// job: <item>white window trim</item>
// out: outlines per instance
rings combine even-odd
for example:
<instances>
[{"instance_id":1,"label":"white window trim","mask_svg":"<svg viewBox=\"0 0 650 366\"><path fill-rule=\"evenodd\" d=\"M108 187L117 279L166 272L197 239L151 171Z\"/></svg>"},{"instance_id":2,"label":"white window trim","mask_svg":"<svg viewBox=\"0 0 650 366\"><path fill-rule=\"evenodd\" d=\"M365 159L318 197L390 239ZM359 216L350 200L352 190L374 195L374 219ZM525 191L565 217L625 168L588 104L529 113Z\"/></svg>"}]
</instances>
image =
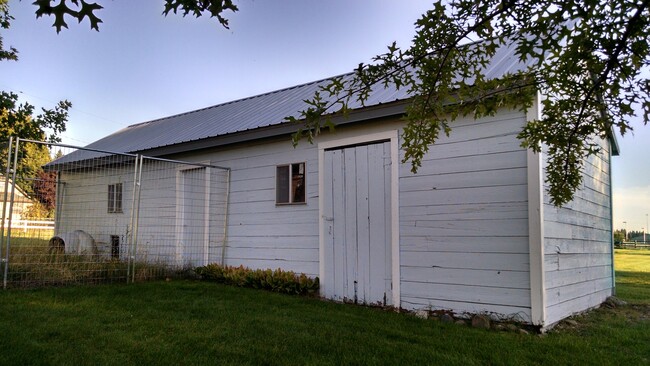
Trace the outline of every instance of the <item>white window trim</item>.
<instances>
[{"instance_id":1,"label":"white window trim","mask_svg":"<svg viewBox=\"0 0 650 366\"><path fill-rule=\"evenodd\" d=\"M546 326L546 301L544 255L544 202L543 198L544 194L542 165L543 153L534 153L531 149L527 149L527 156L528 203L529 248L529 257L530 267L529 276L530 280L531 312L531 323L544 327ZM532 105L527 112L526 119L528 121L539 119L541 114L541 97L538 92Z\"/></svg>"},{"instance_id":2,"label":"white window trim","mask_svg":"<svg viewBox=\"0 0 650 366\"><path fill-rule=\"evenodd\" d=\"M117 214L125 212L123 207L124 201L124 184L121 182L112 183L107 185L108 194L113 186L113 199L112 206L110 201L107 196L107 213L112 214ZM116 209L117 198L116 189L119 185L120 189L120 209ZM111 211L111 205L113 209Z\"/></svg>"}]
</instances>

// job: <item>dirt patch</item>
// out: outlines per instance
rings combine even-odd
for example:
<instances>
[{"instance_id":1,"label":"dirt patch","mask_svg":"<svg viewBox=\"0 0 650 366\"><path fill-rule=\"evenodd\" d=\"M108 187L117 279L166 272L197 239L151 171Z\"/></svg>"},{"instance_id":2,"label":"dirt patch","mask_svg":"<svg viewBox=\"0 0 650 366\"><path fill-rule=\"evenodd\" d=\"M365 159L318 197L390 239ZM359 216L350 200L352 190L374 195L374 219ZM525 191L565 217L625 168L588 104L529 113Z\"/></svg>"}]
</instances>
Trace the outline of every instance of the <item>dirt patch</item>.
<instances>
[{"instance_id":1,"label":"dirt patch","mask_svg":"<svg viewBox=\"0 0 650 366\"><path fill-rule=\"evenodd\" d=\"M626 304L628 305L613 307L615 308L603 306L599 308L564 320L552 328L551 332L575 331L579 331L592 326L606 319L619 318L623 318L627 322L634 324L650 322L650 304Z\"/></svg>"},{"instance_id":2,"label":"dirt patch","mask_svg":"<svg viewBox=\"0 0 650 366\"><path fill-rule=\"evenodd\" d=\"M635 322L643 322L650 321L650 305L629 305L618 309L626 316L628 320Z\"/></svg>"}]
</instances>

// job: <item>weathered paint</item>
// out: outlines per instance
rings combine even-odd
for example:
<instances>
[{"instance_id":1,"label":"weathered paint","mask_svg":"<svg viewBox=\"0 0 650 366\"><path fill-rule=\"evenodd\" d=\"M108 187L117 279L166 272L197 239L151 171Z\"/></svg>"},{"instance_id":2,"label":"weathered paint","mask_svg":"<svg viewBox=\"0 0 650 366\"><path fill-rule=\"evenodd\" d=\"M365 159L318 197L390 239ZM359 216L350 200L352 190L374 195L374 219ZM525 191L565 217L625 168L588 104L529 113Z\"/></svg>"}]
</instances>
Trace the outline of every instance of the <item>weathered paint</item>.
<instances>
[{"instance_id":1,"label":"weathered paint","mask_svg":"<svg viewBox=\"0 0 650 366\"><path fill-rule=\"evenodd\" d=\"M544 257L546 300L546 326L550 326L567 316L597 306L613 293L612 279L611 216L609 141L600 140L601 153L591 157L586 161L583 171L583 185L576 193L573 201L561 208L552 206L546 193L544 199L544 224L545 228Z\"/></svg>"},{"instance_id":2,"label":"weathered paint","mask_svg":"<svg viewBox=\"0 0 650 366\"><path fill-rule=\"evenodd\" d=\"M527 154L516 137L526 120L522 112L504 110L495 118L487 118L479 121L463 120L452 126L452 134L432 146L417 174L410 174L408 165L403 166L400 172L400 209L402 306L411 309L425 308L451 310L459 314L466 312L487 312L499 317L530 321L530 284L529 280Z\"/></svg>"},{"instance_id":3,"label":"weathered paint","mask_svg":"<svg viewBox=\"0 0 650 366\"><path fill-rule=\"evenodd\" d=\"M544 220L543 189L542 154L529 150L527 152L527 177L528 199L528 233L530 268L531 314L531 322L536 325L540 326L544 326L546 319L546 303L544 258L543 254L544 248ZM541 109L540 96L538 92L535 98L535 102L531 108L527 111L527 121L533 121L541 118Z\"/></svg>"},{"instance_id":4,"label":"weathered paint","mask_svg":"<svg viewBox=\"0 0 650 366\"><path fill-rule=\"evenodd\" d=\"M326 270L323 290L331 298L369 304L392 304L391 283L391 234L386 229L390 227L390 181L390 142L381 142L367 145L348 147L324 151L324 162L324 203L323 216L325 228L324 263Z\"/></svg>"}]
</instances>

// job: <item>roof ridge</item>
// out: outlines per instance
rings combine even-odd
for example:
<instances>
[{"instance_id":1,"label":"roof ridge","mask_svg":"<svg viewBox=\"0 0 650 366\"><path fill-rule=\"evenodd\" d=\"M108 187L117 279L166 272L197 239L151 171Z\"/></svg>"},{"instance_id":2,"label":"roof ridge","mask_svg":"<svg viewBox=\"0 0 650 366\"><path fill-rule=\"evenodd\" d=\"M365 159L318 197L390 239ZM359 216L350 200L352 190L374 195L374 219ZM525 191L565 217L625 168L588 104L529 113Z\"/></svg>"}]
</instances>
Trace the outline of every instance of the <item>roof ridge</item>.
<instances>
[{"instance_id":1,"label":"roof ridge","mask_svg":"<svg viewBox=\"0 0 650 366\"><path fill-rule=\"evenodd\" d=\"M149 124L169 119L215 108L257 98L299 88L306 86L320 83L329 80L350 75L354 73L354 71L345 73L308 82L263 93L226 102L217 104L210 106L176 114L133 124L127 126L126 129Z\"/></svg>"}]
</instances>

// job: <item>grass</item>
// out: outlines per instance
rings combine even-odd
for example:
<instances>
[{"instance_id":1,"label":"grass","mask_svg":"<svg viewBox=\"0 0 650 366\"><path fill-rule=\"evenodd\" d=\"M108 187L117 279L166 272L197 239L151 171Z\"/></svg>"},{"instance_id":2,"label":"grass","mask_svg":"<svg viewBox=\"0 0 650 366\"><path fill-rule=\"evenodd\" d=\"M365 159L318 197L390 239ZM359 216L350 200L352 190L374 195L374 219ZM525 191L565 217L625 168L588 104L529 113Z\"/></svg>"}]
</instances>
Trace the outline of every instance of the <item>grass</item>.
<instances>
[{"instance_id":1,"label":"grass","mask_svg":"<svg viewBox=\"0 0 650 366\"><path fill-rule=\"evenodd\" d=\"M615 261L617 288L617 295L629 301L640 304L650 305L650 250L618 249L615 252Z\"/></svg>"},{"instance_id":2,"label":"grass","mask_svg":"<svg viewBox=\"0 0 650 366\"><path fill-rule=\"evenodd\" d=\"M49 253L49 236L31 234L31 235L11 237L10 252L7 282L9 288L23 288L49 286L58 286L72 284L91 284L127 282L127 262L96 257L88 254L77 255L60 253ZM177 276L177 272L185 270L161 263L153 263L137 262L135 266L135 280L139 281ZM3 259L6 254L3 246Z\"/></svg>"},{"instance_id":3,"label":"grass","mask_svg":"<svg viewBox=\"0 0 650 366\"><path fill-rule=\"evenodd\" d=\"M146 283L4 291L0 292L0 326L3 332L0 342L0 364L122 365L265 364L273 365L310 364L436 364L452 365L519 364L560 365L570 364L633 365L650 363L650 312L644 286L650 285L647 256L634 251L616 251L616 261L620 268L618 293L632 305L615 309L603 308L575 318L578 325L561 325L544 336L484 330L420 319L413 316L379 309L337 304L312 298L289 296L257 290L231 287L213 283L182 280Z\"/></svg>"}]
</instances>

